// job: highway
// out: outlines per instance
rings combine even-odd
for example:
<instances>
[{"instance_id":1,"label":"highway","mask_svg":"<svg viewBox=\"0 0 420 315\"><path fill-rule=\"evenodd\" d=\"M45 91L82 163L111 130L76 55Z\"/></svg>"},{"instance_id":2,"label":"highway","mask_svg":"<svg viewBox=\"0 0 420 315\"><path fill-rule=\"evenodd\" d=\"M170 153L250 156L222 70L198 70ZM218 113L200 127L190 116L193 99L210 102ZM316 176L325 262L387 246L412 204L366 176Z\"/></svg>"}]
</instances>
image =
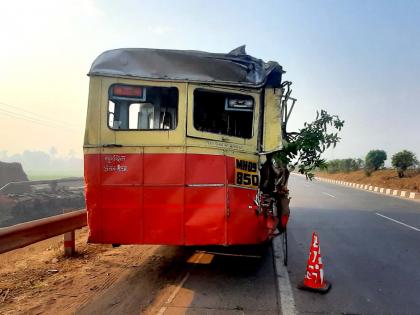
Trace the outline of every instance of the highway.
<instances>
[{"instance_id":1,"label":"highway","mask_svg":"<svg viewBox=\"0 0 420 315\"><path fill-rule=\"evenodd\" d=\"M288 272L297 314L420 314L420 202L405 200L323 182L319 181L307 182L304 177L293 175L290 180L291 202L292 214L289 227L289 261ZM307 261L312 231L316 231L319 236L326 280L332 282L332 289L328 294L322 295L301 291L296 288L303 279Z\"/></svg>"},{"instance_id":2,"label":"highway","mask_svg":"<svg viewBox=\"0 0 420 315\"><path fill-rule=\"evenodd\" d=\"M219 251L218 255L189 248L159 246L153 256L153 261L146 264L144 268L140 267L130 271L118 279L111 287L76 310L75 314L157 314L161 315L190 314L258 314L262 315L279 314L279 310L276 279L271 248L267 248L262 252L256 249L235 251L235 255L242 254L247 256L230 256L234 253L230 250L228 255L219 248L212 248Z\"/></svg>"},{"instance_id":3,"label":"highway","mask_svg":"<svg viewBox=\"0 0 420 315\"><path fill-rule=\"evenodd\" d=\"M81 231L77 247L82 253L73 259L63 259L61 251L62 246L55 240L32 245L25 249L3 254L0 261L6 268L0 271L1 278L0 285L5 303L0 303L0 314L157 314L161 315L194 314L258 314L420 314L420 202L405 200L319 181L310 182L299 176L294 175L290 177L291 213L288 230L289 242L289 263L287 269L282 266L280 250L273 251L269 245L264 248L197 248L166 246L124 246L113 248L107 245L86 244L87 230ZM304 277L312 231L318 232L324 266L325 278L332 283L332 290L324 295L296 289ZM56 269L56 273L46 275L49 269ZM273 245L277 250L279 242L277 238Z\"/></svg>"},{"instance_id":4,"label":"highway","mask_svg":"<svg viewBox=\"0 0 420 315\"><path fill-rule=\"evenodd\" d=\"M155 281L163 281L158 287L163 287L154 296L151 303L140 304L141 297L134 298L139 283L122 278L109 292L86 304L79 310L78 314L106 313L110 314L125 313L135 313L139 308L147 314L370 314L420 314L420 203L386 196L318 181L310 182L299 176L293 175L290 180L291 202L292 213L289 225L289 264L287 269L282 268L280 259L273 261L273 252L269 249L264 253L251 251L245 254L260 256L260 258L216 255L191 249L181 255L164 254L172 262L169 267L153 269ZM312 231L318 232L324 262L326 279L332 283L332 290L326 296L296 289L304 277ZM112 306L106 301L111 301L118 295L119 302ZM132 283L123 290L118 289L121 284ZM167 247L161 246L161 253L168 251ZM159 274L171 274L163 279ZM279 273L276 277L276 262ZM274 256L279 256L277 251Z\"/></svg>"}]
</instances>

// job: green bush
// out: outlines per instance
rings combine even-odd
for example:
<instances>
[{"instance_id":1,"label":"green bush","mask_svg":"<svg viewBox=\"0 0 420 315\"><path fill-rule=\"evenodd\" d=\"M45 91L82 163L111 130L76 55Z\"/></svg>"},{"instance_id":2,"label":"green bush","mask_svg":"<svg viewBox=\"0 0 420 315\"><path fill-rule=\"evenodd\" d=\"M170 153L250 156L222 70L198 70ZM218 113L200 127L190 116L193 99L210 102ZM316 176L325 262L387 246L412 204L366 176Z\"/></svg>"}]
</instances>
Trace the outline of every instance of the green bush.
<instances>
[{"instance_id":1,"label":"green bush","mask_svg":"<svg viewBox=\"0 0 420 315\"><path fill-rule=\"evenodd\" d=\"M392 164L397 170L398 176L401 178L405 176L405 172L408 168L413 167L414 167L419 164L415 154L413 152L406 150L404 150L397 153L392 156Z\"/></svg>"},{"instance_id":2,"label":"green bush","mask_svg":"<svg viewBox=\"0 0 420 315\"><path fill-rule=\"evenodd\" d=\"M384 166L384 163L387 158L387 153L383 150L370 150L366 156L365 161L365 172L367 176L370 176L373 171L375 171Z\"/></svg>"}]
</instances>

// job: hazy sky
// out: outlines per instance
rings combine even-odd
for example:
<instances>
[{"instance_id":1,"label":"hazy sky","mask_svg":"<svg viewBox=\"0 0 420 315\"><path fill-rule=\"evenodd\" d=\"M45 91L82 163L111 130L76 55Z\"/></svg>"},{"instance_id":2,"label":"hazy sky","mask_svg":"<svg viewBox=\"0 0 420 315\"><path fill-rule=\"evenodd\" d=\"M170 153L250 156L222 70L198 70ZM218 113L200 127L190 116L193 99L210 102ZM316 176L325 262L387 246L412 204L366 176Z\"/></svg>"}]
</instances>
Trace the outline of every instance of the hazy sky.
<instances>
[{"instance_id":1,"label":"hazy sky","mask_svg":"<svg viewBox=\"0 0 420 315\"><path fill-rule=\"evenodd\" d=\"M342 143L327 157L363 157L370 148L384 148L390 156L397 151L405 148L415 151L420 158L420 1L351 0L309 1L43 1L20 1L0 0L0 36L1 40L0 59L0 150L19 152L25 149L47 150L54 145L63 156L72 148L81 156L88 88L87 73L94 58L104 50L122 47L146 47L203 50L215 52L227 52L240 45L246 44L248 53L262 59L278 61L287 71L285 79L293 81L293 95L299 99L290 126L293 130L314 117L316 109L324 108L346 120Z\"/></svg>"}]
</instances>

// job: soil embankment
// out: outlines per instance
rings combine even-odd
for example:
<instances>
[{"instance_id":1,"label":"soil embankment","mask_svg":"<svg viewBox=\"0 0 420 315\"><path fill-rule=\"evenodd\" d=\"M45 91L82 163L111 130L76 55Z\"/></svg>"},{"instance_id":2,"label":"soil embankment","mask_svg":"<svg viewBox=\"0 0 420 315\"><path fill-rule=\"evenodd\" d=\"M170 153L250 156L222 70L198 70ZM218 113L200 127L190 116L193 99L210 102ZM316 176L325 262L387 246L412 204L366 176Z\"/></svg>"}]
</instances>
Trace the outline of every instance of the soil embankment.
<instances>
[{"instance_id":1,"label":"soil embankment","mask_svg":"<svg viewBox=\"0 0 420 315\"><path fill-rule=\"evenodd\" d=\"M0 187L2 187L10 182L28 181L28 178L22 167L23 166L19 163L11 163L1 162L0 160ZM25 189L21 192L27 192L29 188L23 188Z\"/></svg>"},{"instance_id":2,"label":"soil embankment","mask_svg":"<svg viewBox=\"0 0 420 315\"><path fill-rule=\"evenodd\" d=\"M66 182L65 184L37 185L33 185L25 183L18 185L9 185L0 191L0 228L47 217L78 209L85 208L85 200L83 190L83 182L77 179L73 182ZM0 161L0 188L12 182L17 182L28 181L28 178L20 163L6 163Z\"/></svg>"},{"instance_id":3,"label":"soil embankment","mask_svg":"<svg viewBox=\"0 0 420 315\"><path fill-rule=\"evenodd\" d=\"M171 285L179 281L179 265L187 259L183 256L188 257L189 251L180 247L141 245L130 245L113 248L109 245L87 244L87 228L77 231L76 249L78 253L75 257L67 258L63 257L63 238L60 236L0 255L0 314L10 315L21 314L103 314L106 309L106 313L125 314L157 314L153 304L160 305L168 295ZM125 311L115 311L121 308Z\"/></svg>"},{"instance_id":4,"label":"soil embankment","mask_svg":"<svg viewBox=\"0 0 420 315\"><path fill-rule=\"evenodd\" d=\"M397 174L396 170L390 169L386 169L384 170L380 170L373 172L371 176L367 177L362 169L357 171L346 173L335 173L331 174L324 172L320 172L316 173L316 176L330 179L374 186L385 188L389 188L399 190L404 190L414 192L420 192L420 171L412 170L407 171L407 176L403 178L399 178Z\"/></svg>"}]
</instances>

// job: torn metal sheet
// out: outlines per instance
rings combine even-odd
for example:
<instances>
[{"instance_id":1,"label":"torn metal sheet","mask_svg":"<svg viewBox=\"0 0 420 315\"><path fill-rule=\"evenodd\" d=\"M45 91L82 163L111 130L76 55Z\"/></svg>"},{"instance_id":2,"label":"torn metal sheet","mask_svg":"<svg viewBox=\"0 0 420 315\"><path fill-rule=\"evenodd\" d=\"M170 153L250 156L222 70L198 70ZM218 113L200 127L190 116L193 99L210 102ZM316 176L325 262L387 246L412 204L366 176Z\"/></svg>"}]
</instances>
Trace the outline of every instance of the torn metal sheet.
<instances>
[{"instance_id":1,"label":"torn metal sheet","mask_svg":"<svg viewBox=\"0 0 420 315\"><path fill-rule=\"evenodd\" d=\"M138 48L125 48L110 50L103 53L94 61L88 75L95 76L130 77L149 79L186 81L225 84L252 87L258 87L266 85L277 87L281 85L281 77L284 72L281 65L273 61L266 62L246 54L245 46L241 46L226 54L187 50L173 50Z\"/></svg>"}]
</instances>

